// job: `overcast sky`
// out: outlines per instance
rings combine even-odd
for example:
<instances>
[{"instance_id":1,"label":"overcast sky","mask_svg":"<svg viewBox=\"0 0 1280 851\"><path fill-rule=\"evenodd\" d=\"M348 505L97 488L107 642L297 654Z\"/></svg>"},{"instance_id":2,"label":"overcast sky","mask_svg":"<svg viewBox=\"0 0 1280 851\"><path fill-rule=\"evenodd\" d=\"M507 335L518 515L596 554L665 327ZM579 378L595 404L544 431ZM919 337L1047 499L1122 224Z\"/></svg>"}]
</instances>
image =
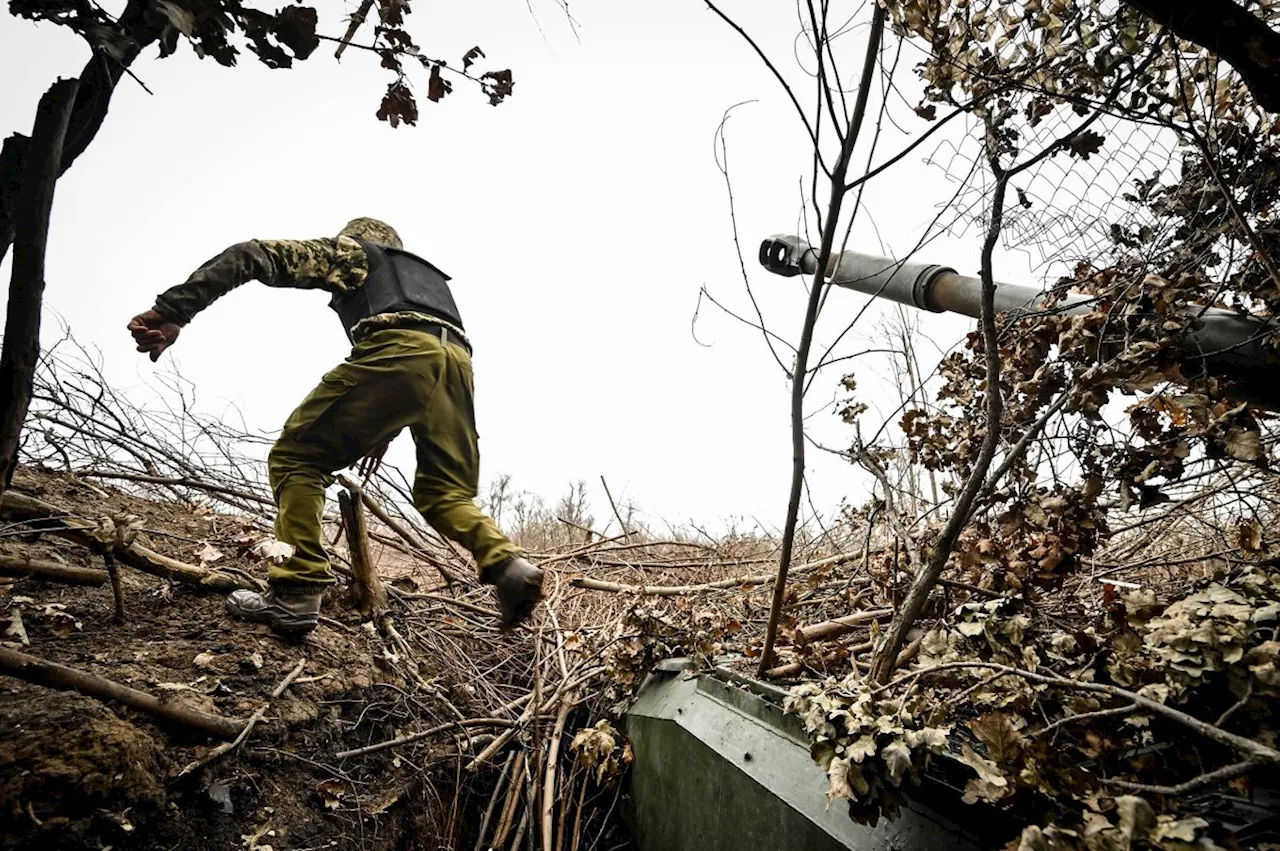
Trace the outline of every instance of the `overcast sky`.
<instances>
[{"instance_id":1,"label":"overcast sky","mask_svg":"<svg viewBox=\"0 0 1280 851\"><path fill-rule=\"evenodd\" d=\"M246 54L235 70L195 59L187 45L162 62L150 50L133 68L154 94L125 79L98 138L58 185L49 246L47 303L81 340L100 346L109 376L125 385L143 385L155 368L132 349L125 322L227 244L248 239L330 236L355 215L382 218L395 225L410 248L449 272L475 351L483 481L508 472L515 486L555 500L573 480L586 479L598 519L608 514L598 477L651 518L713 525L741 516L780 525L789 478L788 385L758 333L703 303L694 336L692 322L702 285L734 310L751 313L735 254L725 185L714 158L714 134L726 109L745 100L727 124L729 161L748 272L772 330L795 340L807 298L801 280L770 276L754 262L760 238L796 228L809 165L807 139L784 95L743 41L696 0L655 0L645 3L574 2L577 36L550 1L470 0L416 5L408 24L427 54L455 61L476 43L489 55L480 68L512 68L516 94L496 109L461 81L442 104L425 102L425 74L418 74L419 126L393 129L373 117L388 78L370 54L353 49L337 64L328 45L292 70L270 71ZM248 284L197 317L169 353L212 413L234 404L253 428L273 431L348 346L324 295ZM949 148L929 144L869 187L854 241L866 252L909 250L955 188L943 172ZM70 32L0 17L0 130L29 132L36 101L54 77L78 75L88 51ZM801 87L807 83L793 53L799 27L792 6L760 0L726 0L725 6ZM809 464L814 503L822 509L865 499L867 482L843 462L814 451ZM829 409L841 368L814 386L810 405L814 438L834 446L848 445L849 431ZM978 238L957 236L933 240L919 255L973 273L978 263ZM879 162L928 126L898 99L884 128ZM820 338L831 341L867 299L839 290L828 301ZM866 401L890 411L896 403L874 376L885 367L870 360L858 368ZM922 327L942 347L951 346L969 326L968 321L929 316ZM1003 278L1032 283L1030 255L1012 254L996 267ZM842 350L867 348L883 312L870 310ZM355 6L320 3L322 32L340 35L340 17ZM388 458L411 469L411 444L406 433ZM847 69L859 66L864 35L846 40ZM912 90L910 47L898 78ZM920 353L930 368L939 351L926 343ZM45 339L59 333L48 312Z\"/></svg>"}]
</instances>

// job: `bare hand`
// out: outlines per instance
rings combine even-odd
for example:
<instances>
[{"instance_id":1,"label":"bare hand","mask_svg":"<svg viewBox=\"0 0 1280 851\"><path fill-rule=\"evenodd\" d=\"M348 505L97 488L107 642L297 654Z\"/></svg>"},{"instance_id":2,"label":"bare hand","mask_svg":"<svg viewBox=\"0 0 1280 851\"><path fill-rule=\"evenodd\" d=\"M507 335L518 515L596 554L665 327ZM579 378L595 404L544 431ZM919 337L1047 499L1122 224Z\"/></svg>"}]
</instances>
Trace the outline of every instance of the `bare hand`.
<instances>
[{"instance_id":1,"label":"bare hand","mask_svg":"<svg viewBox=\"0 0 1280 851\"><path fill-rule=\"evenodd\" d=\"M132 334L138 351L148 353L152 362L157 361L162 353L176 342L180 331L180 326L166 319L153 309L136 316L129 322L128 329Z\"/></svg>"},{"instance_id":2,"label":"bare hand","mask_svg":"<svg viewBox=\"0 0 1280 851\"><path fill-rule=\"evenodd\" d=\"M390 445L391 439L389 439L370 450L357 467L357 472L364 482L368 481L380 467L382 459Z\"/></svg>"}]
</instances>

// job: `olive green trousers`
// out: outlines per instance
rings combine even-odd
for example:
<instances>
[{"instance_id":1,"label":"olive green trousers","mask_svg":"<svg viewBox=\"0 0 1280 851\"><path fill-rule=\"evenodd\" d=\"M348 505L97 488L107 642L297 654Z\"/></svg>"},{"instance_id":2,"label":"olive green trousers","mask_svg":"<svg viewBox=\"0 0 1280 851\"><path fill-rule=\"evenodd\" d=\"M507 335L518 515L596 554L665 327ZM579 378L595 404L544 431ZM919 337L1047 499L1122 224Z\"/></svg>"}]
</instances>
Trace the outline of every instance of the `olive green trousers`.
<instances>
[{"instance_id":1,"label":"olive green trousers","mask_svg":"<svg viewBox=\"0 0 1280 851\"><path fill-rule=\"evenodd\" d=\"M274 536L296 549L291 559L270 569L270 581L323 585L335 581L324 548L322 524L326 488L334 482L333 472L350 466L408 427L417 448L417 467L413 489L414 504L434 529L472 551L482 573L521 552L474 503L477 493L479 462L478 442L474 419L472 366L467 350L455 342L444 343L428 331L392 328L380 330L356 344L347 360L331 371L291 415L269 456L269 474L278 511Z\"/></svg>"}]
</instances>

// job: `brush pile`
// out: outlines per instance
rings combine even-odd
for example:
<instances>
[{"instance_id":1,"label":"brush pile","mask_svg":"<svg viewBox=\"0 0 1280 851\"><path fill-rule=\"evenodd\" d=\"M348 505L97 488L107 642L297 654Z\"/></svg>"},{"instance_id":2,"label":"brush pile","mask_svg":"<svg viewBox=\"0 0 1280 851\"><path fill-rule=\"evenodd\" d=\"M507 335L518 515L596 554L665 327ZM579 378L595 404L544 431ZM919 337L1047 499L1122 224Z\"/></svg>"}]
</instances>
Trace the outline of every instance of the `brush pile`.
<instances>
[{"instance_id":1,"label":"brush pile","mask_svg":"<svg viewBox=\"0 0 1280 851\"><path fill-rule=\"evenodd\" d=\"M25 456L28 462L4 497L0 533L0 715L2 848L149 848L196 842L202 847L287 848L628 848L619 781L630 757L618 714L654 662L676 654L710 660L757 640L767 616L774 547L766 535L744 534L713 540L687 533L656 535L614 510L621 532L599 533L571 503L560 517L538 506L515 505L519 538L548 573L545 602L530 623L511 634L500 634L490 588L479 585L468 556L434 534L411 508L408 481L392 467L363 484L344 474L326 526L339 583L326 597L321 625L304 643L283 641L262 627L229 620L222 595L236 588L261 588L272 549L273 504L252 454L270 441L194 412L188 388L177 378L144 410L110 385L87 353L66 342L44 358ZM812 563L795 571L809 610L846 613L867 583L849 580L848 561L827 540L811 543Z\"/></svg>"},{"instance_id":2,"label":"brush pile","mask_svg":"<svg viewBox=\"0 0 1280 851\"><path fill-rule=\"evenodd\" d=\"M942 779L979 810L1009 819L1010 849L1263 848L1275 829L1238 814L1268 788L1279 764L1274 721L1280 598L1268 513L1235 525L1216 523L1245 479L1211 477L1123 528L1112 506L1110 540L1042 590L1007 578L1035 573L989 570L975 525L897 659L897 673L884 685L872 684L869 664L940 520L909 536L881 501L799 537L774 658L759 672L777 554L775 539L760 530L713 539L696 531L655 534L618 507L600 532L574 492L555 510L500 495L489 504L548 573L545 602L525 628L500 634L489 588L477 584L469 558L434 534L410 507L408 481L392 467L363 484L343 474L327 526L340 582L327 597L321 627L301 644L226 618L221 595L232 588L260 587L270 553L272 504L258 465L244 455L270 441L194 413L184 386L173 381L168 411L138 407L103 380L91 358L64 348L45 355L25 467L4 499L0 538L0 716L2 848L152 848L187 843L230 848L524 848L545 851L633 847L622 819L628 751L620 714L655 662L679 655L790 685L789 706L809 729L815 759L856 820L890 817L922 774ZM1058 535L1071 511L1049 497L1021 520ZM1252 489L1268 505L1275 482L1259 469Z\"/></svg>"}]
</instances>

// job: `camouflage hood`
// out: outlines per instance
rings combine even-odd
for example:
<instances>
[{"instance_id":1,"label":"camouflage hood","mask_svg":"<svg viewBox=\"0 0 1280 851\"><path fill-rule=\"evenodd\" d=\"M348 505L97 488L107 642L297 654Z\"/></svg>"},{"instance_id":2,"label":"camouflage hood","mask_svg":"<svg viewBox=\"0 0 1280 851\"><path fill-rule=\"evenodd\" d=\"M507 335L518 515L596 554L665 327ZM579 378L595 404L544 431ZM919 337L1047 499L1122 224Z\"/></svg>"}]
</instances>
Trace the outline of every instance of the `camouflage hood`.
<instances>
[{"instance_id":1,"label":"camouflage hood","mask_svg":"<svg viewBox=\"0 0 1280 851\"><path fill-rule=\"evenodd\" d=\"M353 219L340 231L339 236L344 236L359 240L363 240L402 249L403 245L396 231L389 225L377 219L363 217Z\"/></svg>"}]
</instances>

